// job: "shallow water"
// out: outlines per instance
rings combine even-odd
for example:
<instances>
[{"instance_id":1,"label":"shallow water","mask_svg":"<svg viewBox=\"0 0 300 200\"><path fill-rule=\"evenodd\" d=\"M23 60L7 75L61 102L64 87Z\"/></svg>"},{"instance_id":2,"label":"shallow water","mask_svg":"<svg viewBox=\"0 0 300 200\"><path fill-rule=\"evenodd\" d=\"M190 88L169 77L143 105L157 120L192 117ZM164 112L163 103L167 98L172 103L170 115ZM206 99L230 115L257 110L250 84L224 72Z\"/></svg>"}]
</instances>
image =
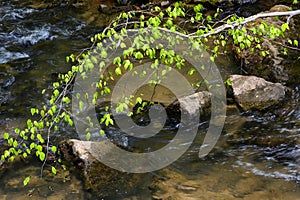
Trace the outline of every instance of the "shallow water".
<instances>
[{"instance_id":1,"label":"shallow water","mask_svg":"<svg viewBox=\"0 0 300 200\"><path fill-rule=\"evenodd\" d=\"M152 173L154 179L160 179L154 191L147 188L137 188L131 195L123 191L116 191L119 195L118 199L151 199L152 195L166 199L170 197L181 199L300 199L300 103L296 102L292 113L287 117L279 119L268 116L259 117L252 113L240 113L235 107L229 108L224 130L215 148L207 157L199 159L198 152L207 128L207 123L199 123L199 132L190 149L177 161L165 169ZM12 3L7 1L0 1L0 41L2 45L0 49L0 81L1 85L0 98L0 123L1 135L5 132L12 132L17 127L22 127L29 114L29 108L33 106L41 106L47 102L48 95L41 95L41 91L44 87L51 89L51 83L55 78L55 73L67 71L69 66L65 63L65 56L79 52L90 45L89 38L94 33L100 31L104 25L104 21L95 19L93 13L81 11L74 9L58 8L38 9L31 7L25 7L19 2ZM83 190L82 180L72 168L59 176L53 177L46 166L43 180L39 178L40 174L41 162L35 161L26 164L22 161L0 174L0 199L28 199L31 195L31 199L96 199L89 192ZM150 140L134 140L125 136L117 139L123 146L131 145L147 152L165 146L177 131L175 119L171 119L170 122L160 134ZM72 130L67 129L54 137L53 141L59 141L66 138L73 138L77 137ZM22 182L27 175L32 175L32 180L28 187L23 187ZM110 133L114 136L118 137L120 130L111 128ZM299 87L300 83L296 83L292 89ZM243 8L239 12L243 12Z\"/></svg>"}]
</instances>

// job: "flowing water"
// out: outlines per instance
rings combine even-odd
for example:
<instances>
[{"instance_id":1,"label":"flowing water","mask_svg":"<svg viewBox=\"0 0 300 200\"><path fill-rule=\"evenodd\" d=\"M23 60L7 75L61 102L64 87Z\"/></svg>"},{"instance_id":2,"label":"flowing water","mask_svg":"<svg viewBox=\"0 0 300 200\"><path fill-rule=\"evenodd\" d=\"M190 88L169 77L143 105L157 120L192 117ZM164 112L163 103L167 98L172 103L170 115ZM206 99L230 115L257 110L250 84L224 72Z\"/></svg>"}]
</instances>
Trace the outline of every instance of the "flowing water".
<instances>
[{"instance_id":1,"label":"flowing water","mask_svg":"<svg viewBox=\"0 0 300 200\"><path fill-rule=\"evenodd\" d=\"M166 199L170 197L176 199L300 199L300 103L296 102L293 106L293 111L287 117L279 119L269 116L259 117L250 113L240 113L236 107L228 107L228 112L224 130L220 139L214 150L206 158L198 159L198 151L207 128L207 122L199 124L199 132L191 148L177 161L167 168L151 174L154 179L158 179L157 184L148 187L139 187L132 193L127 195L125 191L116 191L120 199L144 199L159 198ZM103 28L105 16L96 17L97 13L82 10L61 7L49 8L43 8L19 1L0 1L0 74L0 134L11 132L17 127L22 127L29 116L29 107L45 105L49 96L40 94L43 88L51 88L51 83L55 78L57 72L66 72L69 67L65 62L65 57L71 53L77 53L90 45L89 37ZM88 192L83 189L82 178L68 171L53 177L46 166L43 179L39 179L41 164L37 161L28 162L20 161L0 173L0 199L63 199L96 199ZM177 120L170 120L170 125L165 127L164 131L152 140L145 141L131 141L134 145L144 148L150 146L155 149L165 145L177 130L176 126ZM66 130L54 138L58 141L67 138L76 138L75 132ZM28 187L24 187L22 182L27 175L33 176L31 182ZM300 82L291 87L299 93L298 89ZM118 130L112 129L113 134L118 135ZM127 145L128 139L120 139ZM240 14L247 11L240 9Z\"/></svg>"}]
</instances>

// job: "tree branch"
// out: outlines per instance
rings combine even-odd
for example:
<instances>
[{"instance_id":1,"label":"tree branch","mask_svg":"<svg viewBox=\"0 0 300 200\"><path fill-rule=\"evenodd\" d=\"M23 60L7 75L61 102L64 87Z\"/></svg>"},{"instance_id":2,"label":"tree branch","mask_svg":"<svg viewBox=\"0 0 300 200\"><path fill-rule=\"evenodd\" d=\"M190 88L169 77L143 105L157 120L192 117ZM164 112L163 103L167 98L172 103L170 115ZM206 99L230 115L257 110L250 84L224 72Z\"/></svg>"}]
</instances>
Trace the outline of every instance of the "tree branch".
<instances>
[{"instance_id":1,"label":"tree branch","mask_svg":"<svg viewBox=\"0 0 300 200\"><path fill-rule=\"evenodd\" d=\"M234 28L245 24L255 20L259 18L271 17L280 16L289 16L288 21L289 22L292 17L300 14L300 10L294 10L296 11L278 12L261 13L248 17L249 18L245 18L245 20L237 24L235 23L237 22L233 22L229 24L225 24L216 28L213 32L211 32L204 34L200 36L197 36L196 33L193 33L189 35L190 37L195 38L207 37L211 35L219 33L225 30L226 29L234 29Z\"/></svg>"},{"instance_id":2,"label":"tree branch","mask_svg":"<svg viewBox=\"0 0 300 200\"><path fill-rule=\"evenodd\" d=\"M245 20L239 23L233 22L229 23L231 24L226 24L222 25L211 31L205 34L197 36L196 33L192 33L188 35L185 34L180 32L160 27L155 27L159 30L170 33L176 34L185 38L200 38L207 37L211 35L217 34L227 29L233 29L241 25L243 25L250 22L255 20L259 18L271 17L280 16L289 16L288 21L289 22L292 17L300 14L300 10L294 10L296 11L278 12L260 13L249 17L244 19ZM138 29L129 29L126 31L133 32L138 32ZM149 28L144 28L147 29Z\"/></svg>"}]
</instances>

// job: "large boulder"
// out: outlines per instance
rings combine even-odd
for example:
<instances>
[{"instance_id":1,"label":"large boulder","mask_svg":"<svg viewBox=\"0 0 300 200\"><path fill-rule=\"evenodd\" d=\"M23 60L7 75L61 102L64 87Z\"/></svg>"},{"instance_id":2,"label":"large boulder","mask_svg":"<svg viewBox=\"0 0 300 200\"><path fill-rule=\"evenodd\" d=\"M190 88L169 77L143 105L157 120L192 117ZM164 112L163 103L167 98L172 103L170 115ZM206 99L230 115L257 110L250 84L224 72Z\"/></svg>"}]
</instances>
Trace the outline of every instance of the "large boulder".
<instances>
[{"instance_id":1,"label":"large boulder","mask_svg":"<svg viewBox=\"0 0 300 200\"><path fill-rule=\"evenodd\" d=\"M283 101L286 97L287 92L288 88L279 83L272 83L265 80L261 78L254 76L232 75L229 78L231 82L231 86L233 90L233 93L235 100L242 109L247 110L264 110L269 107L277 105Z\"/></svg>"},{"instance_id":2,"label":"large boulder","mask_svg":"<svg viewBox=\"0 0 300 200\"><path fill-rule=\"evenodd\" d=\"M286 47L291 45L287 42L291 39L291 40L299 39L299 31L297 31L296 24L293 18L289 22L290 29L284 32L284 37L280 36L279 37L271 38L266 37L255 34L249 29L254 28L257 30L261 30L260 25L264 23L280 30L282 25L287 22L288 18L284 16L282 17L271 17L259 18L246 24L245 27L247 30L246 34L262 39L263 37L264 41L260 45L260 49L256 48L257 43L253 41L249 48L240 49L238 43L234 48L235 53L237 58L241 64L242 72L248 75L253 75L261 77L269 81L282 83L291 82L291 77L293 77L293 71L292 67L286 67L290 65L287 60L294 61L298 56L298 51ZM273 7L267 12L281 12L290 11L290 8L287 6L281 5L277 5ZM264 57L262 52L268 52ZM285 51L290 59L285 59L287 58ZM253 47L254 51L251 50Z\"/></svg>"},{"instance_id":3,"label":"large boulder","mask_svg":"<svg viewBox=\"0 0 300 200\"><path fill-rule=\"evenodd\" d=\"M105 140L97 142L89 141L82 141L74 139L70 139L72 140L63 141L59 146L62 153L65 159L66 160L74 164L77 168L81 169L81 173L84 179L84 185L85 189L91 191L95 195L100 198L105 198L112 197L119 198L123 196L129 195L135 191L146 187L147 181L149 176L142 174L132 174L124 172L119 171L111 168L103 164L99 160L99 158L110 153L110 149L103 143L109 142ZM116 159L113 161L117 162L120 160ZM115 158L115 155L110 157Z\"/></svg>"}]
</instances>

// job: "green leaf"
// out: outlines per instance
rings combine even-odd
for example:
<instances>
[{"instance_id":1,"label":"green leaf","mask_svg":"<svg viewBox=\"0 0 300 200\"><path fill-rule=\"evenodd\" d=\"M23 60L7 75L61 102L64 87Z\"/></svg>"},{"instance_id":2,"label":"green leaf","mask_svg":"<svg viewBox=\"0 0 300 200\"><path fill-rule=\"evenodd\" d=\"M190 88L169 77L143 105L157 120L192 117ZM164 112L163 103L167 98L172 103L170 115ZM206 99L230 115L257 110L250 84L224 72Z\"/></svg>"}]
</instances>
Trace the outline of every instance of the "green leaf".
<instances>
[{"instance_id":1,"label":"green leaf","mask_svg":"<svg viewBox=\"0 0 300 200\"><path fill-rule=\"evenodd\" d=\"M31 177L30 176L26 177L23 181L23 185L26 186L29 182Z\"/></svg>"},{"instance_id":2,"label":"green leaf","mask_svg":"<svg viewBox=\"0 0 300 200\"><path fill-rule=\"evenodd\" d=\"M57 171L55 167L51 166L51 170L54 175L58 174L57 173Z\"/></svg>"},{"instance_id":3,"label":"green leaf","mask_svg":"<svg viewBox=\"0 0 300 200\"><path fill-rule=\"evenodd\" d=\"M260 52L261 56L265 57L266 56L266 52L264 51L262 51Z\"/></svg>"},{"instance_id":4,"label":"green leaf","mask_svg":"<svg viewBox=\"0 0 300 200\"><path fill-rule=\"evenodd\" d=\"M56 89L53 91L54 97L57 97L59 95L59 91Z\"/></svg>"},{"instance_id":5,"label":"green leaf","mask_svg":"<svg viewBox=\"0 0 300 200\"><path fill-rule=\"evenodd\" d=\"M29 129L33 127L33 124L31 120L29 118L27 121L27 128Z\"/></svg>"},{"instance_id":6,"label":"green leaf","mask_svg":"<svg viewBox=\"0 0 300 200\"><path fill-rule=\"evenodd\" d=\"M121 48L126 48L127 47L125 43L122 42L120 45Z\"/></svg>"},{"instance_id":7,"label":"green leaf","mask_svg":"<svg viewBox=\"0 0 300 200\"><path fill-rule=\"evenodd\" d=\"M70 97L64 97L63 99L63 103L64 102L68 104L72 101L68 98Z\"/></svg>"},{"instance_id":8,"label":"green leaf","mask_svg":"<svg viewBox=\"0 0 300 200\"><path fill-rule=\"evenodd\" d=\"M30 145L30 149L36 148L35 147L36 145L33 141Z\"/></svg>"},{"instance_id":9,"label":"green leaf","mask_svg":"<svg viewBox=\"0 0 300 200\"><path fill-rule=\"evenodd\" d=\"M90 140L91 136L90 132L89 131L86 135L86 139L89 140Z\"/></svg>"},{"instance_id":10,"label":"green leaf","mask_svg":"<svg viewBox=\"0 0 300 200\"><path fill-rule=\"evenodd\" d=\"M104 136L105 134L105 132L102 128L100 131L100 135Z\"/></svg>"},{"instance_id":11,"label":"green leaf","mask_svg":"<svg viewBox=\"0 0 300 200\"><path fill-rule=\"evenodd\" d=\"M27 148L26 150L27 154L31 154L31 151Z\"/></svg>"},{"instance_id":12,"label":"green leaf","mask_svg":"<svg viewBox=\"0 0 300 200\"><path fill-rule=\"evenodd\" d=\"M142 53L140 52L136 52L134 56L135 56L136 59L142 59L144 57Z\"/></svg>"},{"instance_id":13,"label":"green leaf","mask_svg":"<svg viewBox=\"0 0 300 200\"><path fill-rule=\"evenodd\" d=\"M129 67L131 63L130 60L124 60L123 64L124 62L124 68L126 71Z\"/></svg>"},{"instance_id":14,"label":"green leaf","mask_svg":"<svg viewBox=\"0 0 300 200\"><path fill-rule=\"evenodd\" d=\"M232 84L230 80L230 79L229 77L226 81L226 83L228 86L232 86Z\"/></svg>"},{"instance_id":15,"label":"green leaf","mask_svg":"<svg viewBox=\"0 0 300 200\"><path fill-rule=\"evenodd\" d=\"M247 46L250 47L251 45L251 41L247 39L244 41Z\"/></svg>"},{"instance_id":16,"label":"green leaf","mask_svg":"<svg viewBox=\"0 0 300 200\"><path fill-rule=\"evenodd\" d=\"M41 145L37 145L36 148L38 151L38 152L42 152L43 148Z\"/></svg>"},{"instance_id":17,"label":"green leaf","mask_svg":"<svg viewBox=\"0 0 300 200\"><path fill-rule=\"evenodd\" d=\"M18 146L18 142L15 140L13 143L13 147L16 148Z\"/></svg>"},{"instance_id":18,"label":"green leaf","mask_svg":"<svg viewBox=\"0 0 300 200\"><path fill-rule=\"evenodd\" d=\"M238 36L237 39L239 43L243 41L244 39L244 37L242 36Z\"/></svg>"},{"instance_id":19,"label":"green leaf","mask_svg":"<svg viewBox=\"0 0 300 200\"><path fill-rule=\"evenodd\" d=\"M117 75L121 75L122 73L120 66L119 68L118 66L115 70L115 74Z\"/></svg>"},{"instance_id":20,"label":"green leaf","mask_svg":"<svg viewBox=\"0 0 300 200\"><path fill-rule=\"evenodd\" d=\"M58 83L60 82L54 82L53 84L53 88L58 88L60 84Z\"/></svg>"},{"instance_id":21,"label":"green leaf","mask_svg":"<svg viewBox=\"0 0 300 200\"><path fill-rule=\"evenodd\" d=\"M36 110L34 109L36 108L31 108L30 111L31 111L31 115L34 115Z\"/></svg>"},{"instance_id":22,"label":"green leaf","mask_svg":"<svg viewBox=\"0 0 300 200\"><path fill-rule=\"evenodd\" d=\"M45 114L44 110L41 110L40 114L43 118L45 115Z\"/></svg>"},{"instance_id":23,"label":"green leaf","mask_svg":"<svg viewBox=\"0 0 300 200\"><path fill-rule=\"evenodd\" d=\"M244 49L245 47L244 43L240 43L240 45L239 45L241 49Z\"/></svg>"},{"instance_id":24,"label":"green leaf","mask_svg":"<svg viewBox=\"0 0 300 200\"><path fill-rule=\"evenodd\" d=\"M189 75L193 75L196 70L193 68L191 68L188 72Z\"/></svg>"},{"instance_id":25,"label":"green leaf","mask_svg":"<svg viewBox=\"0 0 300 200\"><path fill-rule=\"evenodd\" d=\"M14 156L11 156L8 160L11 162L15 161L14 160Z\"/></svg>"},{"instance_id":26,"label":"green leaf","mask_svg":"<svg viewBox=\"0 0 300 200\"><path fill-rule=\"evenodd\" d=\"M223 47L226 45L226 41L224 40L222 40L221 43Z\"/></svg>"},{"instance_id":27,"label":"green leaf","mask_svg":"<svg viewBox=\"0 0 300 200\"><path fill-rule=\"evenodd\" d=\"M19 128L15 128L15 132L16 134L20 134L20 129Z\"/></svg>"},{"instance_id":28,"label":"green leaf","mask_svg":"<svg viewBox=\"0 0 300 200\"><path fill-rule=\"evenodd\" d=\"M43 144L45 142L42 136L40 135L42 134L37 134L37 138L40 142L41 143Z\"/></svg>"},{"instance_id":29,"label":"green leaf","mask_svg":"<svg viewBox=\"0 0 300 200\"><path fill-rule=\"evenodd\" d=\"M3 154L5 158L8 158L10 156L10 152L7 150L5 150Z\"/></svg>"},{"instance_id":30,"label":"green leaf","mask_svg":"<svg viewBox=\"0 0 300 200\"><path fill-rule=\"evenodd\" d=\"M101 58L107 58L108 54L107 54L106 50L102 49L102 50L100 54Z\"/></svg>"},{"instance_id":31,"label":"green leaf","mask_svg":"<svg viewBox=\"0 0 300 200\"><path fill-rule=\"evenodd\" d=\"M44 161L45 157L45 153L43 152L39 152L39 157L41 161Z\"/></svg>"},{"instance_id":32,"label":"green leaf","mask_svg":"<svg viewBox=\"0 0 300 200\"><path fill-rule=\"evenodd\" d=\"M289 25L287 23L283 23L285 24L282 24L281 29L283 32L287 30L289 30Z\"/></svg>"},{"instance_id":33,"label":"green leaf","mask_svg":"<svg viewBox=\"0 0 300 200\"><path fill-rule=\"evenodd\" d=\"M79 109L82 111L84 107L84 103L85 102L81 101L79 103Z\"/></svg>"},{"instance_id":34,"label":"green leaf","mask_svg":"<svg viewBox=\"0 0 300 200\"><path fill-rule=\"evenodd\" d=\"M141 97L137 97L136 99L136 103L142 104L142 98Z\"/></svg>"},{"instance_id":35,"label":"green leaf","mask_svg":"<svg viewBox=\"0 0 300 200\"><path fill-rule=\"evenodd\" d=\"M115 59L114 57L113 64L117 64L120 65L121 63L121 58L120 57L116 57Z\"/></svg>"},{"instance_id":36,"label":"green leaf","mask_svg":"<svg viewBox=\"0 0 300 200\"><path fill-rule=\"evenodd\" d=\"M11 147L13 144L13 138L9 138L8 141L8 143Z\"/></svg>"},{"instance_id":37,"label":"green leaf","mask_svg":"<svg viewBox=\"0 0 300 200\"><path fill-rule=\"evenodd\" d=\"M9 134L8 133L4 133L3 138L7 140L9 138Z\"/></svg>"},{"instance_id":38,"label":"green leaf","mask_svg":"<svg viewBox=\"0 0 300 200\"><path fill-rule=\"evenodd\" d=\"M54 154L55 152L56 154L57 148L56 146L52 146L51 149L51 150Z\"/></svg>"}]
</instances>

